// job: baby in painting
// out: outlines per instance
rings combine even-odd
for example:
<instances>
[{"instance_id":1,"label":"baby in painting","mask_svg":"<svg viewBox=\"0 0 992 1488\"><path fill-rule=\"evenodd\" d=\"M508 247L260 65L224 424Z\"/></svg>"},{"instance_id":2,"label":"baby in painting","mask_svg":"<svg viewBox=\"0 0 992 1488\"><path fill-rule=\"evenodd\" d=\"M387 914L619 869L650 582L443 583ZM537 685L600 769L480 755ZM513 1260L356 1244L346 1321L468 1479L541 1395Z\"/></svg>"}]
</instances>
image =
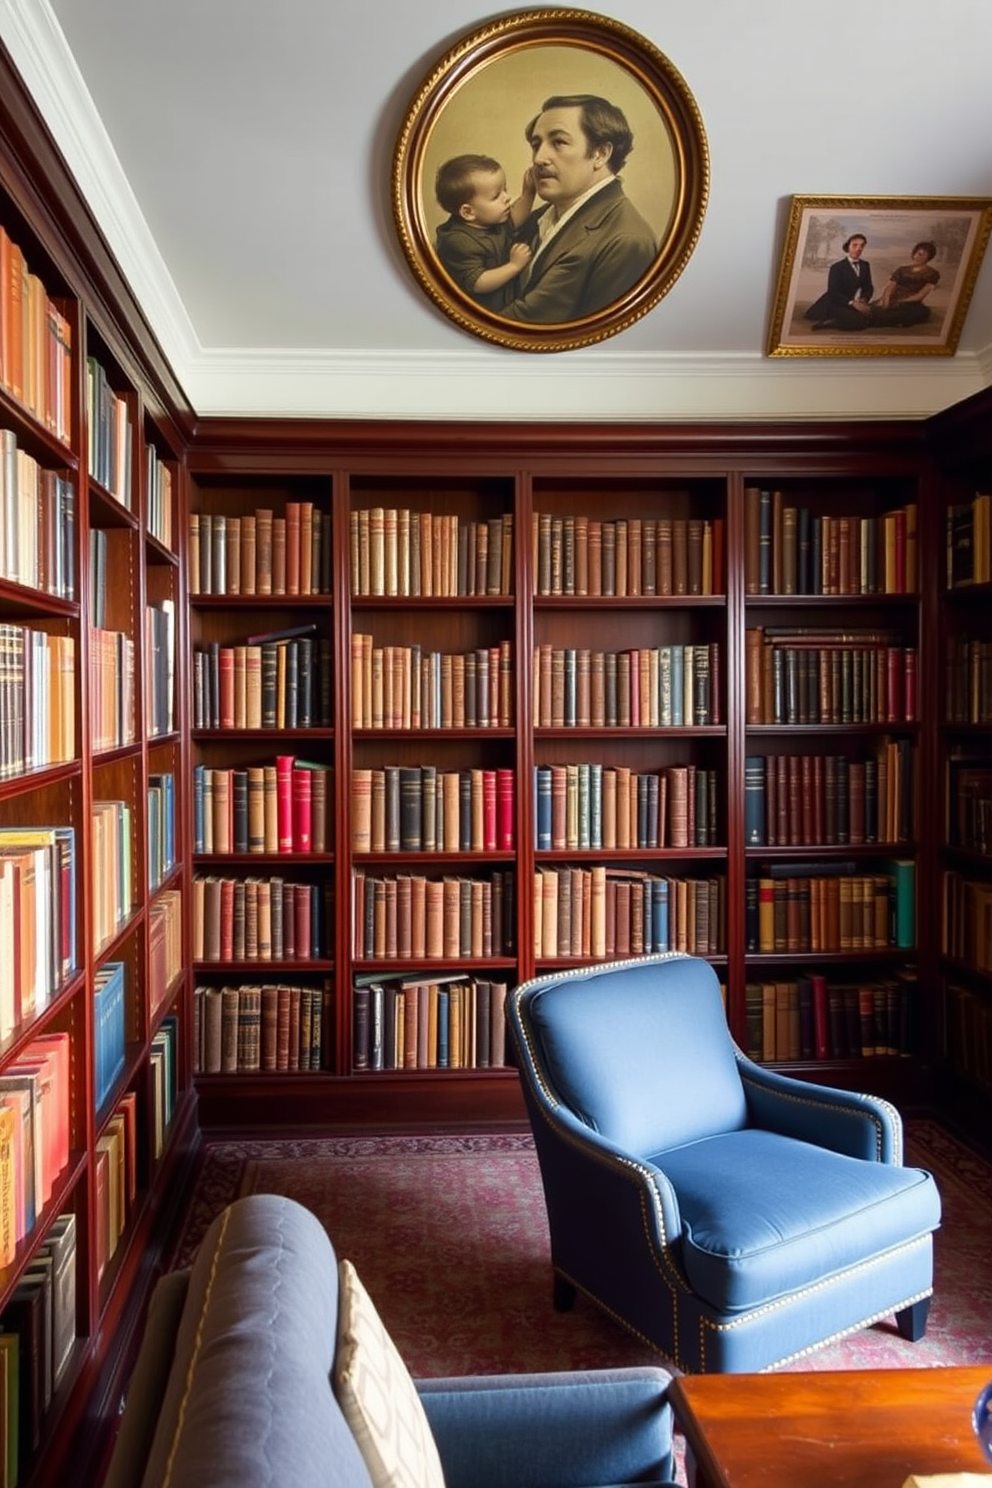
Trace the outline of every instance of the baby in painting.
<instances>
[{"instance_id":1,"label":"baby in painting","mask_svg":"<svg viewBox=\"0 0 992 1488\"><path fill-rule=\"evenodd\" d=\"M535 193L533 172L526 170L520 195L512 199L507 187L505 170L495 158L482 154L463 154L446 160L437 171L434 190L440 206L450 215L437 229L436 250L440 261L456 284L486 308L498 312L520 292L515 282L533 255L528 239Z\"/></svg>"}]
</instances>

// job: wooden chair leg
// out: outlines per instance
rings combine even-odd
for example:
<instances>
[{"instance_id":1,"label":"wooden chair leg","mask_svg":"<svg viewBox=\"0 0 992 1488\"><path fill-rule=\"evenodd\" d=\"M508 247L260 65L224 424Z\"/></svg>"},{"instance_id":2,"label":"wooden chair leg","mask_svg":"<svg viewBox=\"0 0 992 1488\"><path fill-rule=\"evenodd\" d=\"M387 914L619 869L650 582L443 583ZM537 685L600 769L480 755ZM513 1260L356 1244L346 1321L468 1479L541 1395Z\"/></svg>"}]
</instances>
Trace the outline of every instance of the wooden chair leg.
<instances>
[{"instance_id":1,"label":"wooden chair leg","mask_svg":"<svg viewBox=\"0 0 992 1488\"><path fill-rule=\"evenodd\" d=\"M896 1324L900 1336L908 1341L917 1342L924 1336L931 1299L927 1297L896 1313Z\"/></svg>"},{"instance_id":2,"label":"wooden chair leg","mask_svg":"<svg viewBox=\"0 0 992 1488\"><path fill-rule=\"evenodd\" d=\"M553 1279L553 1301L554 1309L559 1312L566 1312L571 1310L576 1300L577 1292L575 1286L556 1272Z\"/></svg>"}]
</instances>

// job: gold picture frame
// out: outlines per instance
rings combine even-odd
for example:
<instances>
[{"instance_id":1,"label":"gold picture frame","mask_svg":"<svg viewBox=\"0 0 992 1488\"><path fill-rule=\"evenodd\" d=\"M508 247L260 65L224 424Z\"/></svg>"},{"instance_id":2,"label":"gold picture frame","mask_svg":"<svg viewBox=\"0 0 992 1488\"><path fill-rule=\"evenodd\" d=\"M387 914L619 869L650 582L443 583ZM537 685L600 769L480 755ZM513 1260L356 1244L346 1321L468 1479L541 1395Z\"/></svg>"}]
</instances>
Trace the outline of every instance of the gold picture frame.
<instances>
[{"instance_id":1,"label":"gold picture frame","mask_svg":"<svg viewBox=\"0 0 992 1488\"><path fill-rule=\"evenodd\" d=\"M489 342L522 351L551 352L588 346L616 334L647 314L672 287L687 263L699 237L709 190L708 147L698 107L680 73L662 53L638 33L611 19L580 10L546 9L509 13L460 38L433 66L412 97L398 136L392 165L392 207L398 238L417 282L437 306L461 328ZM509 263L508 225L472 220L466 233L463 205L447 210L437 200L438 170L444 165L450 200L452 172L472 156L499 167L522 216L527 204L525 173L534 164L534 201L517 235L526 239L534 259L489 293L476 292L481 258ZM548 121L548 137L561 120L573 124L598 176L594 219L589 218L590 197L565 218L573 175L538 156L553 147L548 138L537 146L535 125ZM545 110L548 99L575 101L581 96L605 101L610 114ZM547 243L535 235L538 216L557 212L563 216L562 227ZM630 132L625 138L612 123L618 108ZM630 133L634 144L617 172L608 162L626 156ZM490 186L499 177L483 171L482 181ZM585 219L585 236L578 240L580 219Z\"/></svg>"},{"instance_id":2,"label":"gold picture frame","mask_svg":"<svg viewBox=\"0 0 992 1488\"><path fill-rule=\"evenodd\" d=\"M768 356L954 356L992 226L992 198L795 196L791 202L767 345Z\"/></svg>"}]
</instances>

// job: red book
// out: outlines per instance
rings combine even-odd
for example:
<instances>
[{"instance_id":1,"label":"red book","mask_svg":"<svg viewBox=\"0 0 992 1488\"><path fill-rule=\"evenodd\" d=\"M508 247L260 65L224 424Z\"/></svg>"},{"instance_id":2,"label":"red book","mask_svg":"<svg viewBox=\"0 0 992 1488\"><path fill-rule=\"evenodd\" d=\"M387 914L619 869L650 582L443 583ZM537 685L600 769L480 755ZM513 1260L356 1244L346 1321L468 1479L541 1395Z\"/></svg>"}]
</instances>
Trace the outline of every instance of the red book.
<instances>
[{"instance_id":1,"label":"red book","mask_svg":"<svg viewBox=\"0 0 992 1488\"><path fill-rule=\"evenodd\" d=\"M886 722L900 722L904 716L904 706L903 691L904 671L903 648L889 645L886 649Z\"/></svg>"},{"instance_id":2,"label":"red book","mask_svg":"<svg viewBox=\"0 0 992 1488\"><path fill-rule=\"evenodd\" d=\"M287 501L285 519L285 590L288 595L296 595L300 594L301 562L300 538L301 534L301 509L299 501Z\"/></svg>"},{"instance_id":3,"label":"red book","mask_svg":"<svg viewBox=\"0 0 992 1488\"><path fill-rule=\"evenodd\" d=\"M234 648L222 645L219 649L219 727L223 729L231 729L235 728L234 679Z\"/></svg>"},{"instance_id":4,"label":"red book","mask_svg":"<svg viewBox=\"0 0 992 1488\"><path fill-rule=\"evenodd\" d=\"M311 960L311 901L310 886L305 884L297 884L294 889L295 948L297 960Z\"/></svg>"},{"instance_id":5,"label":"red book","mask_svg":"<svg viewBox=\"0 0 992 1488\"><path fill-rule=\"evenodd\" d=\"M918 676L917 653L915 648L910 647L905 649L904 660L904 719L908 722L915 721L917 717L917 680Z\"/></svg>"},{"instance_id":6,"label":"red book","mask_svg":"<svg viewBox=\"0 0 992 1488\"><path fill-rule=\"evenodd\" d=\"M292 852L294 844L293 831L293 756L279 755L276 759L277 850L281 852Z\"/></svg>"},{"instance_id":7,"label":"red book","mask_svg":"<svg viewBox=\"0 0 992 1488\"><path fill-rule=\"evenodd\" d=\"M514 826L515 802L515 778L513 769L500 768L496 771L497 783L497 832L496 849L501 850L513 850L515 837Z\"/></svg>"},{"instance_id":8,"label":"red book","mask_svg":"<svg viewBox=\"0 0 992 1488\"><path fill-rule=\"evenodd\" d=\"M495 770L487 769L483 771L483 842L485 851L495 851L497 847L497 786Z\"/></svg>"},{"instance_id":9,"label":"red book","mask_svg":"<svg viewBox=\"0 0 992 1488\"><path fill-rule=\"evenodd\" d=\"M292 813L292 827L291 831L292 849L297 852L310 852L312 848L312 774L307 768L295 768L291 773Z\"/></svg>"},{"instance_id":10,"label":"red book","mask_svg":"<svg viewBox=\"0 0 992 1488\"><path fill-rule=\"evenodd\" d=\"M232 878L223 878L220 883L220 961L229 961L233 960L234 893L235 884Z\"/></svg>"}]
</instances>

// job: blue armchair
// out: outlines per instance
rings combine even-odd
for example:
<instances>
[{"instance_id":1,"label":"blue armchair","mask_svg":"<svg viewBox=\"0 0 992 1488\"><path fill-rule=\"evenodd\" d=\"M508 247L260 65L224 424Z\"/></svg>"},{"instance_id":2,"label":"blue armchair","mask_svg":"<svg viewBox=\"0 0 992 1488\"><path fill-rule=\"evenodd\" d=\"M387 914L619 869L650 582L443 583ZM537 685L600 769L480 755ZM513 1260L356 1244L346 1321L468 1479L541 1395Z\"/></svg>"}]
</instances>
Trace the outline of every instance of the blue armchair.
<instances>
[{"instance_id":1,"label":"blue armchair","mask_svg":"<svg viewBox=\"0 0 992 1488\"><path fill-rule=\"evenodd\" d=\"M760 1371L801 1357L822 1345L894 1313L901 1336L914 1341L923 1335L932 1287L932 1234L940 1219L940 1198L931 1174L902 1165L902 1119L884 1100L786 1078L745 1058L729 1034L718 979L706 960L667 954L555 973L521 984L508 999L507 1016L542 1173L549 1220L556 1306L565 1310L581 1291L686 1372Z\"/></svg>"}]
</instances>

